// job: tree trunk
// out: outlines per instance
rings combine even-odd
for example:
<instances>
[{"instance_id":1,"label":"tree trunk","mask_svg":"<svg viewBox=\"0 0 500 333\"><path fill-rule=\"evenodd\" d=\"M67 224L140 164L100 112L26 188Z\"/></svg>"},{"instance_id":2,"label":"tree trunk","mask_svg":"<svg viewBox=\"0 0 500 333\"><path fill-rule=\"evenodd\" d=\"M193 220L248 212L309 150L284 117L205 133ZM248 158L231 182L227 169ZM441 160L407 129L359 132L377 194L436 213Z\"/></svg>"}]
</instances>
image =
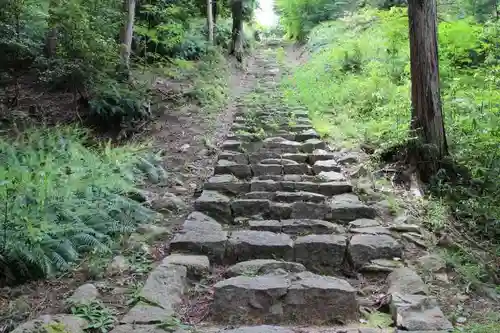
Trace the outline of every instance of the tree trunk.
<instances>
[{"instance_id":1,"label":"tree trunk","mask_svg":"<svg viewBox=\"0 0 500 333\"><path fill-rule=\"evenodd\" d=\"M217 0L212 0L212 8L213 22L215 26L217 22L218 13L218 9Z\"/></svg>"},{"instance_id":2,"label":"tree trunk","mask_svg":"<svg viewBox=\"0 0 500 333\"><path fill-rule=\"evenodd\" d=\"M230 51L230 54L235 56L239 62L242 62L243 54L243 4L242 0L233 0L231 4L232 20L233 20L232 29L232 39Z\"/></svg>"},{"instance_id":3,"label":"tree trunk","mask_svg":"<svg viewBox=\"0 0 500 333\"><path fill-rule=\"evenodd\" d=\"M426 181L439 169L439 162L447 153L447 144L441 106L439 83L439 68L438 57L436 0L408 0L408 6L411 68L412 98L412 112L411 129L418 138L422 147L428 147L425 158L420 157L417 166L422 180Z\"/></svg>"},{"instance_id":4,"label":"tree trunk","mask_svg":"<svg viewBox=\"0 0 500 333\"><path fill-rule=\"evenodd\" d=\"M136 0L124 0L124 13L126 13L126 19L122 30L121 39L121 59L122 65L126 71L128 71L130 62L131 48L132 44L133 32L135 16L135 12Z\"/></svg>"},{"instance_id":5,"label":"tree trunk","mask_svg":"<svg viewBox=\"0 0 500 333\"><path fill-rule=\"evenodd\" d=\"M45 50L47 57L51 58L56 55L57 47L57 42L58 32L56 19L54 17L54 11L58 6L59 4L57 0L51 0L49 4L49 16L48 23L50 28L47 34L46 39Z\"/></svg>"},{"instance_id":6,"label":"tree trunk","mask_svg":"<svg viewBox=\"0 0 500 333\"><path fill-rule=\"evenodd\" d=\"M208 39L211 44L213 44L214 38L214 25L212 9L213 9L212 4L212 0L207 0L207 15L208 35Z\"/></svg>"}]
</instances>

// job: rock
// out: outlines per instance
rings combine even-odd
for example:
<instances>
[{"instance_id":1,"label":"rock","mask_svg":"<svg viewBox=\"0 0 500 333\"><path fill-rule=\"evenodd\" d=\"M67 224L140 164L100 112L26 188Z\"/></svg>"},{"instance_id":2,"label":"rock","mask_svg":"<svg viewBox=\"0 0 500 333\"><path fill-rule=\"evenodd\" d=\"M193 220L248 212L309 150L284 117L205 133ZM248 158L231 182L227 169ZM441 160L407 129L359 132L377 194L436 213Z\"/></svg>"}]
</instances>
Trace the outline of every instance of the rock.
<instances>
[{"instance_id":1,"label":"rock","mask_svg":"<svg viewBox=\"0 0 500 333\"><path fill-rule=\"evenodd\" d=\"M176 254L172 254L163 259L162 264L166 265L170 264L179 265L186 267L188 277L193 278L198 278L204 276L208 274L210 269L209 257L200 255Z\"/></svg>"},{"instance_id":2,"label":"rock","mask_svg":"<svg viewBox=\"0 0 500 333\"><path fill-rule=\"evenodd\" d=\"M224 151L219 154L219 159L222 160L226 160L234 162L238 164L248 164L249 162L248 157L246 154L234 152L232 151Z\"/></svg>"},{"instance_id":3,"label":"rock","mask_svg":"<svg viewBox=\"0 0 500 333\"><path fill-rule=\"evenodd\" d=\"M256 192L260 191L265 192L263 191L270 192L274 192L280 190L280 184L277 182L273 180L265 180L253 179L250 183L250 189L252 192Z\"/></svg>"},{"instance_id":4,"label":"rock","mask_svg":"<svg viewBox=\"0 0 500 333\"><path fill-rule=\"evenodd\" d=\"M168 192L163 195L159 197L152 200L151 204L151 208L156 211L160 212L169 211L174 211L176 212L185 210L189 207L183 200L177 197L173 194Z\"/></svg>"},{"instance_id":5,"label":"rock","mask_svg":"<svg viewBox=\"0 0 500 333\"><path fill-rule=\"evenodd\" d=\"M241 327L233 329L225 330L217 332L219 333L295 333L296 331L289 329L289 328L277 326L260 325L258 326L253 326Z\"/></svg>"},{"instance_id":6,"label":"rock","mask_svg":"<svg viewBox=\"0 0 500 333\"><path fill-rule=\"evenodd\" d=\"M376 217L376 212L374 208L368 206L361 202L357 196L353 194L341 194L333 197L329 205L329 209L330 209L327 220L338 221L350 221L362 218L367 218L372 219Z\"/></svg>"},{"instance_id":7,"label":"rock","mask_svg":"<svg viewBox=\"0 0 500 333\"><path fill-rule=\"evenodd\" d=\"M305 202L296 202L292 204L291 219L317 219L324 220L326 215L329 211L327 206L324 204L320 204Z\"/></svg>"},{"instance_id":8,"label":"rock","mask_svg":"<svg viewBox=\"0 0 500 333\"><path fill-rule=\"evenodd\" d=\"M418 264L424 271L429 272L436 273L440 273L446 270L446 261L438 255L436 254L428 254L430 255L425 255L417 259Z\"/></svg>"},{"instance_id":9,"label":"rock","mask_svg":"<svg viewBox=\"0 0 500 333\"><path fill-rule=\"evenodd\" d=\"M309 269L309 270L323 274L330 274L338 271L344 260L347 244L347 238L343 235L333 235L324 234L320 235L309 235L298 237L295 241L295 261L299 262Z\"/></svg>"},{"instance_id":10,"label":"rock","mask_svg":"<svg viewBox=\"0 0 500 333\"><path fill-rule=\"evenodd\" d=\"M419 225L405 224L394 224L389 226L390 229L395 231L402 232L413 232L420 233L421 231L421 229Z\"/></svg>"},{"instance_id":11,"label":"rock","mask_svg":"<svg viewBox=\"0 0 500 333\"><path fill-rule=\"evenodd\" d=\"M378 235L356 234L350 239L348 252L349 250L350 257L355 267L361 267L372 260L377 259L385 259L402 258L402 245L389 235Z\"/></svg>"},{"instance_id":12,"label":"rock","mask_svg":"<svg viewBox=\"0 0 500 333\"><path fill-rule=\"evenodd\" d=\"M227 140L222 143L221 148L222 150L235 151L240 151L242 143L240 141L234 140Z\"/></svg>"},{"instance_id":13,"label":"rock","mask_svg":"<svg viewBox=\"0 0 500 333\"><path fill-rule=\"evenodd\" d=\"M359 154L354 152L351 152L338 159L338 163L341 164L345 165L348 164L355 164L359 163L360 159L359 158Z\"/></svg>"},{"instance_id":14,"label":"rock","mask_svg":"<svg viewBox=\"0 0 500 333\"><path fill-rule=\"evenodd\" d=\"M195 211L188 215L182 227L181 232L185 233L189 231L193 231L201 233L207 232L209 233L213 231L223 231L222 226L214 219L200 212Z\"/></svg>"},{"instance_id":15,"label":"rock","mask_svg":"<svg viewBox=\"0 0 500 333\"><path fill-rule=\"evenodd\" d=\"M226 249L228 234L226 231L212 229L206 228L205 230L201 229L194 229L197 225L190 222L188 223L193 224L193 229L176 234L170 244L171 251L185 253L204 255L208 256L212 260L219 263L223 260Z\"/></svg>"},{"instance_id":16,"label":"rock","mask_svg":"<svg viewBox=\"0 0 500 333\"><path fill-rule=\"evenodd\" d=\"M377 235L381 234L390 235L391 233L389 229L381 226L376 226L372 227L354 228L349 229L350 232L356 234L364 234Z\"/></svg>"},{"instance_id":17,"label":"rock","mask_svg":"<svg viewBox=\"0 0 500 333\"><path fill-rule=\"evenodd\" d=\"M342 182L346 181L346 177L341 173L336 171L321 171L318 173L315 171L317 179L322 182ZM323 161L319 161L317 163L321 162Z\"/></svg>"},{"instance_id":18,"label":"rock","mask_svg":"<svg viewBox=\"0 0 500 333\"><path fill-rule=\"evenodd\" d=\"M97 300L100 295L98 290L95 285L88 283L78 287L68 299L66 299L66 303L70 305L76 305L87 304Z\"/></svg>"},{"instance_id":19,"label":"rock","mask_svg":"<svg viewBox=\"0 0 500 333\"><path fill-rule=\"evenodd\" d=\"M24 323L15 328L11 333L34 333L40 331L40 328L61 324L64 326L60 330L66 333L84 333L88 325L87 321L79 317L73 315L61 314L57 314L55 315L43 315L33 320Z\"/></svg>"},{"instance_id":20,"label":"rock","mask_svg":"<svg viewBox=\"0 0 500 333\"><path fill-rule=\"evenodd\" d=\"M260 216L264 216L268 214L270 209L270 201L265 199L235 199L231 204L231 208L233 216L236 217L247 216L245 217Z\"/></svg>"},{"instance_id":21,"label":"rock","mask_svg":"<svg viewBox=\"0 0 500 333\"><path fill-rule=\"evenodd\" d=\"M238 178L247 178L252 176L252 172L249 164L239 164L235 162L227 160L219 160L216 165L214 169L214 174L230 174L235 176Z\"/></svg>"},{"instance_id":22,"label":"rock","mask_svg":"<svg viewBox=\"0 0 500 333\"><path fill-rule=\"evenodd\" d=\"M318 192L321 194L328 196L333 196L342 194L352 192L352 185L347 182L329 182L327 183L322 183L318 184Z\"/></svg>"},{"instance_id":23,"label":"rock","mask_svg":"<svg viewBox=\"0 0 500 333\"><path fill-rule=\"evenodd\" d=\"M204 190L199 198L195 201L194 205L195 209L206 214L207 215L222 222L229 223L232 221L232 216L230 204L230 199L226 196L222 194L215 191Z\"/></svg>"},{"instance_id":24,"label":"rock","mask_svg":"<svg viewBox=\"0 0 500 333\"><path fill-rule=\"evenodd\" d=\"M302 264L293 262L281 261L270 259L255 259L257 260L244 261L230 267L227 272L228 276L232 277L242 275L250 276L261 275L273 274L276 270L282 270L291 273L296 273L305 271L305 268Z\"/></svg>"},{"instance_id":25,"label":"rock","mask_svg":"<svg viewBox=\"0 0 500 333\"><path fill-rule=\"evenodd\" d=\"M363 272L382 273L389 273L401 267L403 267L403 264L399 261L395 260L381 259L375 259L370 262L370 263L365 265L359 270Z\"/></svg>"},{"instance_id":26,"label":"rock","mask_svg":"<svg viewBox=\"0 0 500 333\"><path fill-rule=\"evenodd\" d=\"M308 139L310 140L306 140L301 146L301 151L307 153L312 153L314 150L319 149L325 149L326 147L326 143L323 141L319 139Z\"/></svg>"},{"instance_id":27,"label":"rock","mask_svg":"<svg viewBox=\"0 0 500 333\"><path fill-rule=\"evenodd\" d=\"M346 232L342 226L328 222L323 220L311 219L285 219L281 221L282 232L288 234L300 235L309 234L338 234Z\"/></svg>"},{"instance_id":28,"label":"rock","mask_svg":"<svg viewBox=\"0 0 500 333\"><path fill-rule=\"evenodd\" d=\"M276 220L251 220L247 222L250 230L264 231L279 233L282 231L282 225L280 221Z\"/></svg>"},{"instance_id":29,"label":"rock","mask_svg":"<svg viewBox=\"0 0 500 333\"><path fill-rule=\"evenodd\" d=\"M452 325L446 318L437 304L437 301L431 297L419 295L403 295L396 293L391 295L390 307L392 316L397 328L409 331L426 331L449 330L453 329Z\"/></svg>"},{"instance_id":30,"label":"rock","mask_svg":"<svg viewBox=\"0 0 500 333\"><path fill-rule=\"evenodd\" d=\"M380 226L380 223L378 221L371 219L359 219L349 222L349 229L352 228L360 228L375 227Z\"/></svg>"},{"instance_id":31,"label":"rock","mask_svg":"<svg viewBox=\"0 0 500 333\"><path fill-rule=\"evenodd\" d=\"M257 192L251 192L247 193L240 197L243 199L263 199L272 201L275 197L275 193L274 192L270 192L261 191Z\"/></svg>"},{"instance_id":32,"label":"rock","mask_svg":"<svg viewBox=\"0 0 500 333\"><path fill-rule=\"evenodd\" d=\"M158 323L162 321L167 317L174 315L176 309L182 301L183 295L187 286L187 269L183 266L166 263L162 263L151 272L138 296L148 304L141 302L137 304L122 318L121 323L145 324Z\"/></svg>"},{"instance_id":33,"label":"rock","mask_svg":"<svg viewBox=\"0 0 500 333\"><path fill-rule=\"evenodd\" d=\"M163 308L148 304L141 301L135 305L121 318L120 323L123 324L129 324L138 325L153 324L162 322L166 318L171 317L175 315L173 309L169 308L163 309Z\"/></svg>"},{"instance_id":34,"label":"rock","mask_svg":"<svg viewBox=\"0 0 500 333\"><path fill-rule=\"evenodd\" d=\"M320 137L318 133L313 129L308 129L310 130L305 130L295 135L295 140L299 142L305 141L311 139L319 139Z\"/></svg>"},{"instance_id":35,"label":"rock","mask_svg":"<svg viewBox=\"0 0 500 333\"><path fill-rule=\"evenodd\" d=\"M403 267L395 270L387 277L387 282L389 286L388 290L388 294L397 293L401 294L416 295L429 295L429 289L422 280L416 272L407 267Z\"/></svg>"},{"instance_id":36,"label":"rock","mask_svg":"<svg viewBox=\"0 0 500 333\"><path fill-rule=\"evenodd\" d=\"M425 239L423 239L421 235L413 233L404 233L400 235L404 238L408 240L425 249L426 247L427 249L427 244L425 243Z\"/></svg>"},{"instance_id":37,"label":"rock","mask_svg":"<svg viewBox=\"0 0 500 333\"><path fill-rule=\"evenodd\" d=\"M275 233L264 231L259 231L243 230L241 231L233 231L229 238L226 259L232 262L246 261L252 259L272 259L277 258L287 260L293 260L294 255L293 250L293 242L289 235L279 233Z\"/></svg>"},{"instance_id":38,"label":"rock","mask_svg":"<svg viewBox=\"0 0 500 333\"><path fill-rule=\"evenodd\" d=\"M350 322L358 319L358 304L356 298L356 289L351 286L347 281L337 278L329 276L322 276L307 272L296 273L292 280L291 285L286 296L284 309L284 315L290 319L286 321L304 324L324 325L341 322Z\"/></svg>"},{"instance_id":39,"label":"rock","mask_svg":"<svg viewBox=\"0 0 500 333\"><path fill-rule=\"evenodd\" d=\"M308 158L309 163L313 165L318 161L325 160L332 160L336 157L335 156L334 154L322 149L315 149L312 153Z\"/></svg>"},{"instance_id":40,"label":"rock","mask_svg":"<svg viewBox=\"0 0 500 333\"><path fill-rule=\"evenodd\" d=\"M210 191L218 191L225 194L232 195L237 195L249 192L250 188L250 184L246 182L239 180L236 176L229 174L223 174L221 175L217 175L210 177L204 185L204 189Z\"/></svg>"},{"instance_id":41,"label":"rock","mask_svg":"<svg viewBox=\"0 0 500 333\"><path fill-rule=\"evenodd\" d=\"M113 275L115 274L119 274L129 269L130 266L127 259L123 256L119 255L120 256L115 256L109 264L107 269L108 273L109 274Z\"/></svg>"},{"instance_id":42,"label":"rock","mask_svg":"<svg viewBox=\"0 0 500 333\"><path fill-rule=\"evenodd\" d=\"M290 219L292 212L292 204L287 203L271 202L270 210L269 214L269 218L279 220Z\"/></svg>"},{"instance_id":43,"label":"rock","mask_svg":"<svg viewBox=\"0 0 500 333\"><path fill-rule=\"evenodd\" d=\"M250 154L249 155L249 162L252 164L257 164L266 159L281 159L281 154L277 152L269 151L262 151L258 152L254 152Z\"/></svg>"},{"instance_id":44,"label":"rock","mask_svg":"<svg viewBox=\"0 0 500 333\"><path fill-rule=\"evenodd\" d=\"M313 166L313 172L317 175L318 175L323 172L339 172L340 168L336 161L332 159L333 160L320 160L315 162Z\"/></svg>"},{"instance_id":45,"label":"rock","mask_svg":"<svg viewBox=\"0 0 500 333\"><path fill-rule=\"evenodd\" d=\"M292 164L284 165L283 168L283 173L286 175L296 174L301 175L307 175L312 174L312 170L310 166L309 165L304 163L299 163L301 164Z\"/></svg>"},{"instance_id":46,"label":"rock","mask_svg":"<svg viewBox=\"0 0 500 333\"><path fill-rule=\"evenodd\" d=\"M309 155L304 153L286 153L282 155L282 158L295 161L295 162L302 163L306 163Z\"/></svg>"},{"instance_id":47,"label":"rock","mask_svg":"<svg viewBox=\"0 0 500 333\"><path fill-rule=\"evenodd\" d=\"M257 319L262 323L278 321L283 315L283 308L281 299L286 295L291 282L286 277L278 275L266 275L254 277L239 276L218 282L215 285L214 299L212 307L212 311L213 319L217 322L222 322L230 324L244 324L248 322L252 322Z\"/></svg>"},{"instance_id":48,"label":"rock","mask_svg":"<svg viewBox=\"0 0 500 333\"><path fill-rule=\"evenodd\" d=\"M321 276L306 272L287 275L267 275L251 277L245 276L239 276L218 282L214 287L214 301L212 309L213 318L217 322L231 324L250 324L255 322L268 323L279 323L277 322L308 324L322 324L333 323L339 320L349 321L357 319L357 312L356 291L348 282L333 277Z\"/></svg>"},{"instance_id":49,"label":"rock","mask_svg":"<svg viewBox=\"0 0 500 333\"><path fill-rule=\"evenodd\" d=\"M253 176L270 175L281 175L283 171L283 166L280 164L252 164L251 167Z\"/></svg>"},{"instance_id":50,"label":"rock","mask_svg":"<svg viewBox=\"0 0 500 333\"><path fill-rule=\"evenodd\" d=\"M158 327L158 325L143 325L129 324L126 324L122 325L118 325L109 333L166 333L166 331L162 328ZM175 333L187 333L187 332L181 329L179 329L171 332Z\"/></svg>"},{"instance_id":51,"label":"rock","mask_svg":"<svg viewBox=\"0 0 500 333\"><path fill-rule=\"evenodd\" d=\"M324 195L316 193L302 191L296 192L283 192L279 191L275 193L274 201L290 203L299 201L319 203L325 202L326 198Z\"/></svg>"}]
</instances>

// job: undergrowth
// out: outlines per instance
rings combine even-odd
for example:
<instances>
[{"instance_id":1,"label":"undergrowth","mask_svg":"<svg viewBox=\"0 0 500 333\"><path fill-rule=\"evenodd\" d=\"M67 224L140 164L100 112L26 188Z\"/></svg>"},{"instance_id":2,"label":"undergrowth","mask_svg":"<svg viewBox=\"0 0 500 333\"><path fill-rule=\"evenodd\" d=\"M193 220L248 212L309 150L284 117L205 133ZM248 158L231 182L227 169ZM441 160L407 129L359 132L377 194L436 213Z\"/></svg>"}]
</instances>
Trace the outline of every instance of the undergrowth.
<instances>
[{"instance_id":1,"label":"undergrowth","mask_svg":"<svg viewBox=\"0 0 500 333\"><path fill-rule=\"evenodd\" d=\"M349 14L338 20L321 23L310 34L306 48L310 55L309 61L297 70L285 85L285 94L289 103L302 103L309 108L313 122L320 133L339 143L350 145L361 142L377 147L376 156L385 151L404 146L408 139L408 129L410 122L410 70L409 63L408 18L405 8L393 8L387 11L371 9L365 9ZM441 200L447 213L451 213L456 221L453 226L459 234L469 234L471 246L479 245L488 249L490 258L497 258L500 245L500 165L499 147L500 137L500 55L498 46L500 25L495 21L480 23L471 18L456 19L452 17L439 23L440 70L445 124L451 156L458 168L453 170L442 170L435 178L430 188L433 195ZM500 283L496 274L478 274L478 280ZM449 221L431 226L437 231L445 231L449 226ZM500 264L494 260L483 262L483 266L492 265L491 272Z\"/></svg>"},{"instance_id":2,"label":"undergrowth","mask_svg":"<svg viewBox=\"0 0 500 333\"><path fill-rule=\"evenodd\" d=\"M109 252L117 236L133 232L137 223L151 221L156 214L127 196L134 192L141 176L136 166L144 147L137 145L116 148L108 144L89 145L87 133L81 129L59 127L50 129L31 130L15 140L0 138L0 203L2 201L0 231L0 259L2 268L0 279L2 283L21 282L26 279L47 277L68 269L83 253L98 252Z\"/></svg>"}]
</instances>

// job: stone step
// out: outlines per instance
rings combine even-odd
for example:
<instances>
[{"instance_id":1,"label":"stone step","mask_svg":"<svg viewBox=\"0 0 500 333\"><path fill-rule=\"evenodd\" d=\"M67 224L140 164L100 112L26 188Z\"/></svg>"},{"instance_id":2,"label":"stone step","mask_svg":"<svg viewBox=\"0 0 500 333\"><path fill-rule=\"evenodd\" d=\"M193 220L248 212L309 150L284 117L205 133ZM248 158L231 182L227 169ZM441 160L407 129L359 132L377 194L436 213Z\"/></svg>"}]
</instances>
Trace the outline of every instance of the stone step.
<instances>
[{"instance_id":1,"label":"stone step","mask_svg":"<svg viewBox=\"0 0 500 333\"><path fill-rule=\"evenodd\" d=\"M200 197L196 199L194 205L195 209L212 217L223 223L233 223L236 218L245 218L260 217L257 219L315 219L346 224L351 221L364 218L372 219L377 215L374 207L364 204L354 194L340 194L326 198L340 190L347 191L351 186L335 183L291 183L285 185L283 181L280 188L276 187L277 182L267 181L252 182L250 186L251 192L244 193L247 189L248 183L224 182L225 181L205 183L212 187L203 191ZM233 194L241 194L241 196L233 199L226 195L227 191Z\"/></svg>"},{"instance_id":2,"label":"stone step","mask_svg":"<svg viewBox=\"0 0 500 333\"><path fill-rule=\"evenodd\" d=\"M331 160L336 160L336 155L325 151L321 149L317 149L310 153L284 153L274 152L270 150L263 150L255 152L246 153L233 150L224 150L219 153L218 160L226 160L234 162L237 164L258 164L267 159L274 159L278 160L283 159L288 160L292 160L299 163L306 163L312 166L318 161ZM236 140L228 140L232 142ZM283 163L281 162L277 164Z\"/></svg>"},{"instance_id":3,"label":"stone step","mask_svg":"<svg viewBox=\"0 0 500 333\"><path fill-rule=\"evenodd\" d=\"M322 150L326 148L326 143L319 139L314 138L301 142L287 140L279 137L272 137L256 142L247 142L236 140L226 140L221 145L221 150L241 152L256 152L271 151L279 154L290 153L311 153L318 148Z\"/></svg>"},{"instance_id":4,"label":"stone step","mask_svg":"<svg viewBox=\"0 0 500 333\"><path fill-rule=\"evenodd\" d=\"M316 275L310 272L300 272L284 275L272 274L257 276L237 276L218 282L214 287L214 299L211 311L212 320L219 323L243 325L247 324L260 323L270 324L275 323L323 325L333 323L344 323L358 320L358 304L356 298L356 291L347 281L333 277Z\"/></svg>"},{"instance_id":5,"label":"stone step","mask_svg":"<svg viewBox=\"0 0 500 333\"><path fill-rule=\"evenodd\" d=\"M341 270L341 265L351 265L357 270L377 259L385 259L389 260L402 257L402 245L389 235L370 235L358 234L351 236L343 232L343 227L323 221L315 220L249 221L249 230L225 231L222 226L213 219L196 211L188 217L180 230L174 237L170 245L171 252L177 252L208 256L212 262L217 263L231 264L254 259L277 259L301 263L310 270L324 274L333 274Z\"/></svg>"}]
</instances>

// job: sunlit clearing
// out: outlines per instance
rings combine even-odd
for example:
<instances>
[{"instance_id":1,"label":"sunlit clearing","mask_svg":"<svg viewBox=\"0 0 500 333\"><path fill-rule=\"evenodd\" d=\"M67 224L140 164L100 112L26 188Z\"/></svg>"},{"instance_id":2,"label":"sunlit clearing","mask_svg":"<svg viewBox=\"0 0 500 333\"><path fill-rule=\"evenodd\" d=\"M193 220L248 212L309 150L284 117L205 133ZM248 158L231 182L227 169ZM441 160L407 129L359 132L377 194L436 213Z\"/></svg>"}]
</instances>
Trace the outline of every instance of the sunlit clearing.
<instances>
[{"instance_id":1,"label":"sunlit clearing","mask_svg":"<svg viewBox=\"0 0 500 333\"><path fill-rule=\"evenodd\" d=\"M256 19L258 23L264 26L268 27L276 25L278 22L278 17L274 12L273 8L274 2L274 0L260 0L259 3L259 7L256 11Z\"/></svg>"}]
</instances>

